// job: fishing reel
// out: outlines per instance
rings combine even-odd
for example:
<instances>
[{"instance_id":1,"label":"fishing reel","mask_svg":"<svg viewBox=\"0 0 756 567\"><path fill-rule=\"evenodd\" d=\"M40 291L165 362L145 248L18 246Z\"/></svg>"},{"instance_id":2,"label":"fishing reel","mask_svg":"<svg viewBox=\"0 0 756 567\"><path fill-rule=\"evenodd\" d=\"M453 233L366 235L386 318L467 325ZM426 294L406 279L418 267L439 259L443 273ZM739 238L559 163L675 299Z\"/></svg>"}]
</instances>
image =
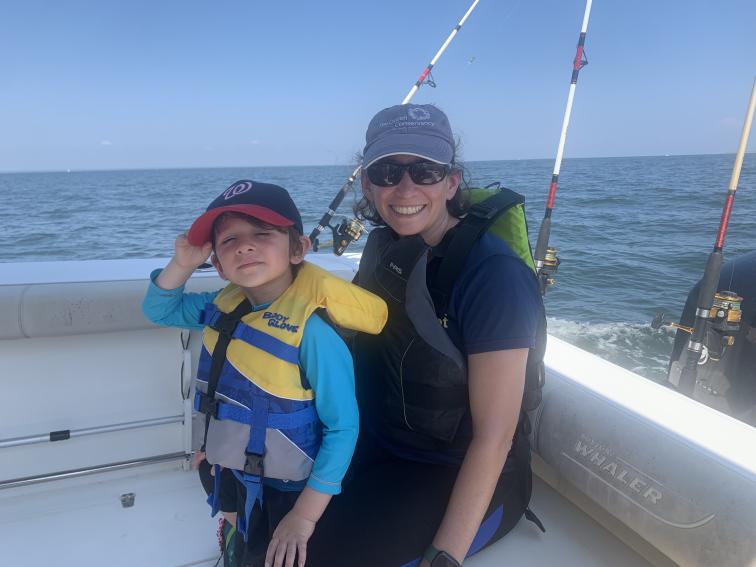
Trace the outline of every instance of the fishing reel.
<instances>
[{"instance_id":1,"label":"fishing reel","mask_svg":"<svg viewBox=\"0 0 756 567\"><path fill-rule=\"evenodd\" d=\"M715 343L708 346L710 358L715 361L719 361L727 348L734 344L736 336L740 329L742 317L741 304L744 298L731 291L716 292L709 316L709 327L721 340L711 342Z\"/></svg>"},{"instance_id":2,"label":"fishing reel","mask_svg":"<svg viewBox=\"0 0 756 567\"><path fill-rule=\"evenodd\" d=\"M538 273L542 293L544 293L548 287L556 283L556 279L555 277L560 261L557 255L557 249L549 246L546 249L542 266L539 268Z\"/></svg>"},{"instance_id":3,"label":"fishing reel","mask_svg":"<svg viewBox=\"0 0 756 567\"><path fill-rule=\"evenodd\" d=\"M741 304L744 299L732 291L720 291L715 294L712 306L709 313L705 335L705 339L698 364L702 365L710 361L719 362L727 349L734 344L736 336L740 330L742 315ZM674 322L664 323L664 313L658 313L651 323L651 327L656 330L665 327L678 329L689 334L693 334L693 328Z\"/></svg>"},{"instance_id":4,"label":"fishing reel","mask_svg":"<svg viewBox=\"0 0 756 567\"><path fill-rule=\"evenodd\" d=\"M332 230L333 238L333 248L334 254L338 256L342 255L350 243L358 240L365 231L365 226L356 219L350 219L344 218L337 227L329 226Z\"/></svg>"},{"instance_id":5,"label":"fishing reel","mask_svg":"<svg viewBox=\"0 0 756 567\"><path fill-rule=\"evenodd\" d=\"M728 348L734 344L736 336L740 329L742 314L741 307L742 297L730 291L720 291L715 294L706 324L703 342L697 364L699 368L692 396L712 407L726 411L725 397L730 386L729 380L718 363L723 359ZM687 349L683 349L678 360L673 361L669 369L668 383L679 389L688 358L692 354ZM675 323L666 324L662 322L663 314L659 314L652 323L652 327L657 328L667 326L679 329L689 334L693 334L693 328Z\"/></svg>"},{"instance_id":6,"label":"fishing reel","mask_svg":"<svg viewBox=\"0 0 756 567\"><path fill-rule=\"evenodd\" d=\"M366 230L363 224L356 219L351 219L343 218L337 227L330 224L325 226L331 229L333 238L332 243L333 251L335 255L340 256L344 253L348 246L353 242L358 240ZM319 238L313 242L313 251L316 252L319 250Z\"/></svg>"}]
</instances>

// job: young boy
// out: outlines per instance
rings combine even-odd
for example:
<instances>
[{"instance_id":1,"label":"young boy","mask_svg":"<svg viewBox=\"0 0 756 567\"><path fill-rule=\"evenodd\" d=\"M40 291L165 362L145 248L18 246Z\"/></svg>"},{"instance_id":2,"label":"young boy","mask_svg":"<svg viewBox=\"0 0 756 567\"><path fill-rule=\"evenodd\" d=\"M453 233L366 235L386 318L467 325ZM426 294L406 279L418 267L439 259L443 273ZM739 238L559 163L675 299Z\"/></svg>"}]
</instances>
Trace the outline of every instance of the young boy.
<instances>
[{"instance_id":1,"label":"young boy","mask_svg":"<svg viewBox=\"0 0 756 567\"><path fill-rule=\"evenodd\" d=\"M303 234L301 216L286 190L276 185L241 180L228 187L193 224L187 233L176 238L175 255L163 271L155 271L143 305L144 314L156 324L204 329L203 347L198 368L195 408L206 415L204 451L208 462L199 468L214 514L220 507L235 524L244 541L236 547L237 560L243 555L243 565L291 565L296 555L300 567L304 566L307 542L332 495L338 493L357 439L358 425L352 359L343 341L329 324L312 313L325 309L330 320L344 328L378 334L387 319L386 305L381 299L304 261L310 242ZM183 286L196 268L212 254L211 260L221 277L231 283L216 293L184 293Z\"/></svg>"}]
</instances>

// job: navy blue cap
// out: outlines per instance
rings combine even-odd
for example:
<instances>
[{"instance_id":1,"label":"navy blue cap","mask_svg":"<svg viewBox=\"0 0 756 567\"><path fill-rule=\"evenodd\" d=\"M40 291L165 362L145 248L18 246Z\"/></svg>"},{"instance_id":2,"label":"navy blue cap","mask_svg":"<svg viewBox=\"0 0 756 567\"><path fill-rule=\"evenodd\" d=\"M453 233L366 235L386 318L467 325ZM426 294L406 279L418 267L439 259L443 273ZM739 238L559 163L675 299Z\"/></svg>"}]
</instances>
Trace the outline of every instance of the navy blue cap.
<instances>
[{"instance_id":1,"label":"navy blue cap","mask_svg":"<svg viewBox=\"0 0 756 567\"><path fill-rule=\"evenodd\" d=\"M382 110L373 117L366 132L366 144L363 151L363 167L368 167L377 161L388 156L404 154L415 156L438 163L448 164L453 161L455 144L448 118L440 109L433 105L419 105L408 104L393 106Z\"/></svg>"},{"instance_id":2,"label":"navy blue cap","mask_svg":"<svg viewBox=\"0 0 756 567\"><path fill-rule=\"evenodd\" d=\"M249 180L240 180L230 186L209 205L205 213L195 220L187 234L188 242L194 246L201 246L211 240L211 232L215 219L226 212L238 212L252 217L274 226L283 227L294 227L303 234L303 225L300 213L286 189L277 185L257 182Z\"/></svg>"}]
</instances>

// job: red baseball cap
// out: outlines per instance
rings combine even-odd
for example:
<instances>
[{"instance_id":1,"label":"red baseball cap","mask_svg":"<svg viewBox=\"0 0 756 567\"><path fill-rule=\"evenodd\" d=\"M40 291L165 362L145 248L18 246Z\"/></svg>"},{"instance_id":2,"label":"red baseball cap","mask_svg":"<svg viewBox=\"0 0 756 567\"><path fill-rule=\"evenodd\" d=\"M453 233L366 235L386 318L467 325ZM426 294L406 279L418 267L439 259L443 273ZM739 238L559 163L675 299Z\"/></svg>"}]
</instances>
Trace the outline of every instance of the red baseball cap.
<instances>
[{"instance_id":1,"label":"red baseball cap","mask_svg":"<svg viewBox=\"0 0 756 567\"><path fill-rule=\"evenodd\" d=\"M303 234L303 226L300 213L286 189L277 185L257 182L249 180L240 180L230 186L209 205L205 213L196 219L187 233L188 242L194 246L201 246L211 240L213 223L219 216L227 212L238 212L252 217L274 226L283 227L294 227Z\"/></svg>"}]
</instances>

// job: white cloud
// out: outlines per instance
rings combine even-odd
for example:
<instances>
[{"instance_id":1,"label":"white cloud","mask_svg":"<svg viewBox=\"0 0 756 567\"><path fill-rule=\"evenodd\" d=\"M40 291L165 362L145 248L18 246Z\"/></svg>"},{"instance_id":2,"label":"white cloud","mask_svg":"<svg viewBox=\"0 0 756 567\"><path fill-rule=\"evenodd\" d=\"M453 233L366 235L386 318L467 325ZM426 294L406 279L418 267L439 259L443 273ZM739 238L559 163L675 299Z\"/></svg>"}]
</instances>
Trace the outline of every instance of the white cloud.
<instances>
[{"instance_id":1,"label":"white cloud","mask_svg":"<svg viewBox=\"0 0 756 567\"><path fill-rule=\"evenodd\" d=\"M259 145L261 143L260 140L257 139L253 139L249 141L250 144L255 145Z\"/></svg>"},{"instance_id":2,"label":"white cloud","mask_svg":"<svg viewBox=\"0 0 756 567\"><path fill-rule=\"evenodd\" d=\"M111 146L112 144L113 143L109 140L106 139L102 140L98 143L102 146Z\"/></svg>"}]
</instances>

